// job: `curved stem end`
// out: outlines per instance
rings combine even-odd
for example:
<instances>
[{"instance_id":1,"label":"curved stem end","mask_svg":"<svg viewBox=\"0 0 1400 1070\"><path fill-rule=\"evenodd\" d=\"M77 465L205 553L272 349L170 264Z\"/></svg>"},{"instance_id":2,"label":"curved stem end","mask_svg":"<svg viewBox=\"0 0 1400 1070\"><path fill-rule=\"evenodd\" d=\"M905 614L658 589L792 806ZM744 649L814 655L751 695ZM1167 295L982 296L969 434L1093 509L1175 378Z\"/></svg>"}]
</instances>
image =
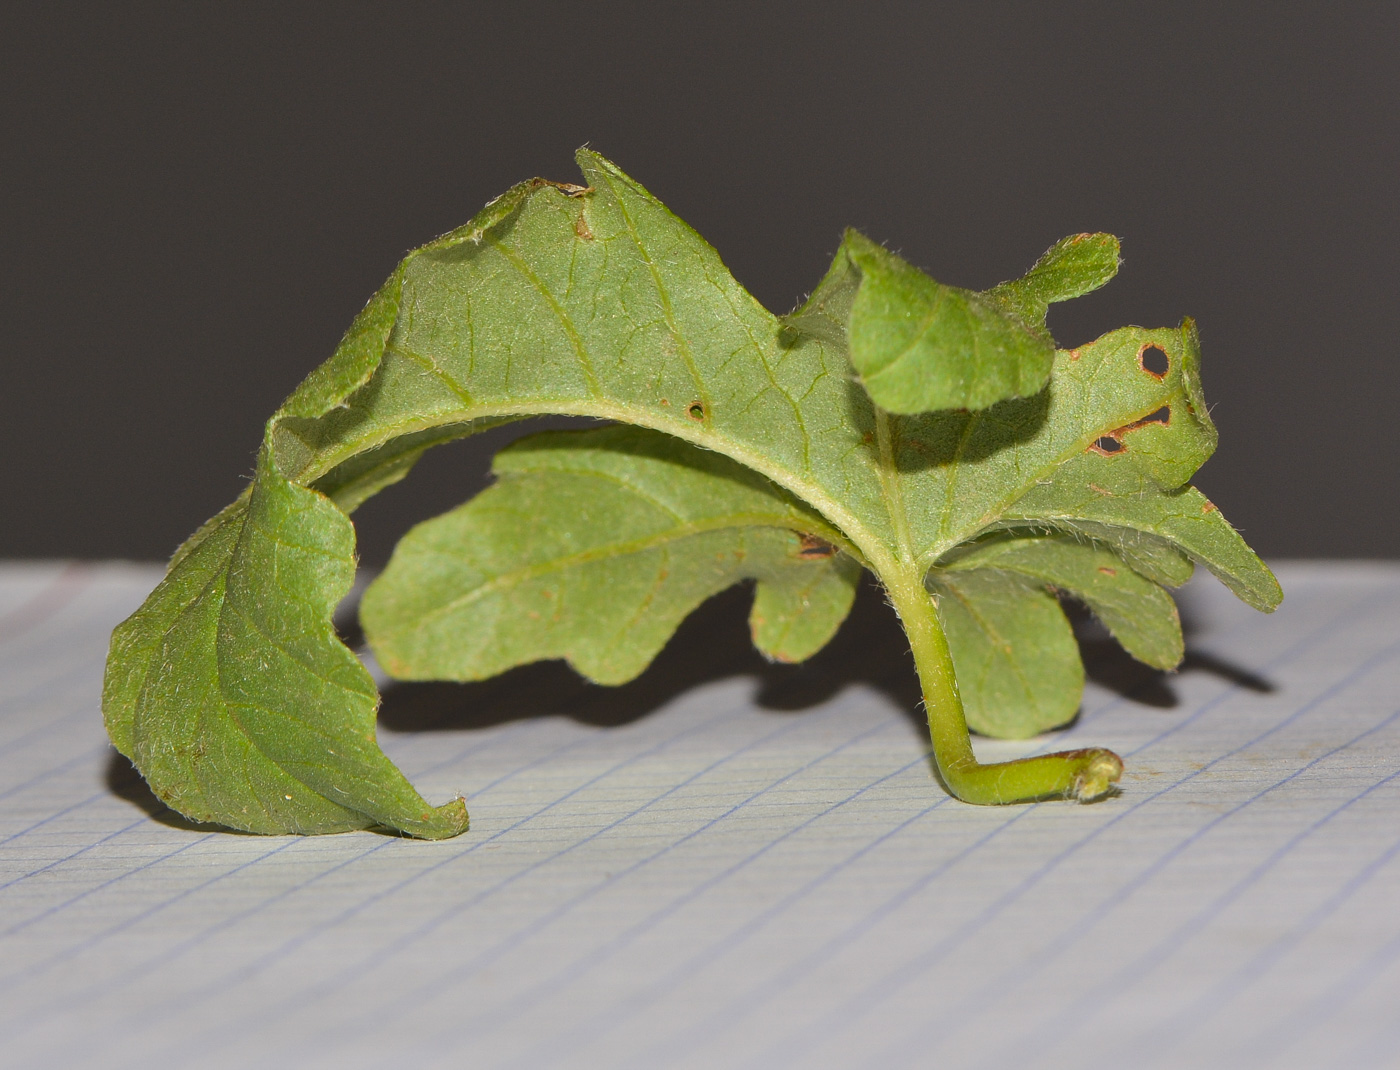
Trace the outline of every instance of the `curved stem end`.
<instances>
[{"instance_id":1,"label":"curved stem end","mask_svg":"<svg viewBox=\"0 0 1400 1070\"><path fill-rule=\"evenodd\" d=\"M1087 803L1110 794L1122 773L1123 763L1117 755L1105 749L1095 748L1035 756L1001 763L981 764L969 755L950 763L938 762L945 782L952 793L965 802L982 805L999 805L1065 798Z\"/></svg>"},{"instance_id":2,"label":"curved stem end","mask_svg":"<svg viewBox=\"0 0 1400 1070\"><path fill-rule=\"evenodd\" d=\"M899 583L887 583L887 589L908 635L923 688L934 758L945 784L952 794L969 804L996 805L1065 797L1086 803L1108 795L1123 772L1123 761L1111 751L1099 748L1061 752L984 765L975 756L955 678L951 653L934 604L924 587L921 575L914 571Z\"/></svg>"},{"instance_id":3,"label":"curved stem end","mask_svg":"<svg viewBox=\"0 0 1400 1070\"><path fill-rule=\"evenodd\" d=\"M1067 752L1064 756L1082 756L1083 764L1073 781L1069 795L1081 803L1091 802L1108 794L1119 779L1123 771L1123 762L1116 753L1103 749L1091 749L1077 752Z\"/></svg>"}]
</instances>

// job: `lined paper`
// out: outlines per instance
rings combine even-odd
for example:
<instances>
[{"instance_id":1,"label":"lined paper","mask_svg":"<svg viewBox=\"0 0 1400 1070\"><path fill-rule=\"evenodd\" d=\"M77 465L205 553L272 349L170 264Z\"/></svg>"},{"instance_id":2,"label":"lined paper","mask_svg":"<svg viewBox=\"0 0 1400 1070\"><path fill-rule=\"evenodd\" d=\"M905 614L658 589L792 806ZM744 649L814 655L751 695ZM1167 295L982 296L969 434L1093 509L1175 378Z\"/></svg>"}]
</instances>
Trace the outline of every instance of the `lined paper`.
<instances>
[{"instance_id":1,"label":"lined paper","mask_svg":"<svg viewBox=\"0 0 1400 1070\"><path fill-rule=\"evenodd\" d=\"M767 667L746 649L742 591L707 604L642 680L617 691L585 685L558 665L530 667L480 685L387 687L380 736L385 749L431 801L467 793L473 828L452 842L424 843L370 833L314 838L244 836L187 825L160 806L104 741L98 702L109 630L141 601L161 570L132 564L0 565L0 1066L662 1068L1084 1067L1105 1060L1136 1067L1400 1066L1400 565L1296 563L1279 568L1287 601L1273 617L1251 612L1206 576L1181 592L1189 659L1175 676L1136 667L1081 621L1091 678L1080 719L1067 731L1021 743L976 741L984 759L1094 744L1114 747L1128 762L1121 794L1098 804L977 808L948 799L931 775L907 650L879 597L866 590L838 642L806 667Z\"/></svg>"}]
</instances>

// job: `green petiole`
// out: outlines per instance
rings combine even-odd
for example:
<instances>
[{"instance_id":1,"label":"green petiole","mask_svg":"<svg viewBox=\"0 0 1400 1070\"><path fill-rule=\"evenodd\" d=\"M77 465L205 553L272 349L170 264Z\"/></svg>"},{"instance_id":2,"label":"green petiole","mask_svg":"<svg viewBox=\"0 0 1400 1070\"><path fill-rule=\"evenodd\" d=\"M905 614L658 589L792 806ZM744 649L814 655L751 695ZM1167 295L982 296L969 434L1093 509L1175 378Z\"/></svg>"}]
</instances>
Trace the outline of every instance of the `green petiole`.
<instances>
[{"instance_id":1,"label":"green petiole","mask_svg":"<svg viewBox=\"0 0 1400 1070\"><path fill-rule=\"evenodd\" d=\"M1119 779L1123 768L1121 759L1111 751L1099 748L1048 754L999 763L981 764L974 754L948 644L932 600L921 582L906 576L904 582L892 583L886 588L909 639L921 683L935 762L947 789L965 803L995 805L1064 797L1087 803L1104 796Z\"/></svg>"}]
</instances>

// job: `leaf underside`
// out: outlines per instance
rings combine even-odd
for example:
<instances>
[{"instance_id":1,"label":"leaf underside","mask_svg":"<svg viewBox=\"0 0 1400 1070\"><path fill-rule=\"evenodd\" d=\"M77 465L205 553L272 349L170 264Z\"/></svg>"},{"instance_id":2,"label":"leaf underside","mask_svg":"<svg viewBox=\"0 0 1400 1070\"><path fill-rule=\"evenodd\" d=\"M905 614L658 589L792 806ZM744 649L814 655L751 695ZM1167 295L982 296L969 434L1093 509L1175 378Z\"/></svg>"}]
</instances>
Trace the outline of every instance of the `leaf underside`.
<instances>
[{"instance_id":1,"label":"leaf underside","mask_svg":"<svg viewBox=\"0 0 1400 1070\"><path fill-rule=\"evenodd\" d=\"M366 591L360 615L380 662L393 675L407 679L482 680L521 663L564 657L578 672L598 683L619 684L634 678L651 662L686 616L708 597L746 578L758 581L750 624L757 647L774 661L802 661L826 644L850 609L861 567L818 534L832 535L826 522L731 460L657 433L622 425L592 431L544 433L521 441L498 454L493 468L500 482L461 507L413 529L403 538L387 570Z\"/></svg>"},{"instance_id":2,"label":"leaf underside","mask_svg":"<svg viewBox=\"0 0 1400 1070\"><path fill-rule=\"evenodd\" d=\"M269 420L253 487L180 549L159 588L114 634L103 698L108 732L165 801L188 816L261 832L325 832L379 825L422 837L452 836L467 826L462 800L429 806L377 748L374 684L329 622L354 575L352 509L405 474L431 446L534 413L592 416L618 425L527 440L497 458L497 484L461 508L413 530L364 602L365 625L386 665L406 675L474 679L535 658L564 657L592 679L616 683L640 672L695 604L733 582L755 580L754 640L770 657L798 661L823 646L847 612L857 570L923 569L947 632L971 724L987 733L1022 737L1067 720L1077 707L1083 672L1052 588L1085 601L1135 656L1161 667L1180 659L1180 629L1167 593L1201 562L1252 605L1269 610L1281 597L1273 577L1211 504L1185 483L1216 445L1200 389L1195 328L1123 329L1072 350L1055 350L1044 327L1045 306L1103 284L1117 268L1117 240L1081 234L1057 244L1026 276L980 295L938 286L867 240L851 235L811 299L789 317L773 317L736 283L709 245L606 159L580 151L587 188L531 180L492 202L471 223L410 254L357 319L336 351Z\"/></svg>"}]
</instances>

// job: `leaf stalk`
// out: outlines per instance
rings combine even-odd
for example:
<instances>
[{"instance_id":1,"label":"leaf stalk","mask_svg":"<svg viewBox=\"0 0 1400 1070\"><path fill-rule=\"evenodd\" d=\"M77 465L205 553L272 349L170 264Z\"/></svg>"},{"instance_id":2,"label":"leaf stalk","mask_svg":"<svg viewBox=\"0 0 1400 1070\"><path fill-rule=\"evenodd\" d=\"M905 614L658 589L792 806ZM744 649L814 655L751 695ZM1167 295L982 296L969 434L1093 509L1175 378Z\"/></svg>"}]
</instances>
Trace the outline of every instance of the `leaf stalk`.
<instances>
[{"instance_id":1,"label":"leaf stalk","mask_svg":"<svg viewBox=\"0 0 1400 1070\"><path fill-rule=\"evenodd\" d=\"M920 679L926 709L934 759L938 772L950 792L963 801L986 806L1065 797L1088 803L1109 793L1121 774L1124 764L1114 752L1099 748L1060 752L999 763L980 764L974 753L961 699L958 692L951 653L933 601L916 572L885 578L886 589L908 637Z\"/></svg>"}]
</instances>

